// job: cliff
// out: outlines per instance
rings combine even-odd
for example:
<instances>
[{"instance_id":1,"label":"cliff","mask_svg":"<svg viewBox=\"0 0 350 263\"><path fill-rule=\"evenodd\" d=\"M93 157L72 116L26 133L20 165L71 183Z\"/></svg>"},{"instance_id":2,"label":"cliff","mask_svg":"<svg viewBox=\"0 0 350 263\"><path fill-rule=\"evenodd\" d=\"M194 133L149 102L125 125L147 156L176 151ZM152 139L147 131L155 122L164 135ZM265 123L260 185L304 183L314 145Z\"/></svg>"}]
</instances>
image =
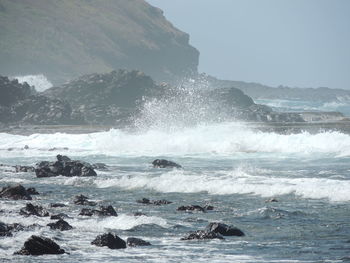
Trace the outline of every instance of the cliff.
<instances>
[{"instance_id":1,"label":"cliff","mask_svg":"<svg viewBox=\"0 0 350 263\"><path fill-rule=\"evenodd\" d=\"M196 73L198 64L199 52L189 44L189 35L176 29L172 24L165 19L161 10L150 5L143 0L103 0L99 1L83 0L0 0L0 74L7 75L44 74L57 85L84 74L105 72L121 68L141 70L158 81L174 81L178 78L190 73Z\"/></svg>"}]
</instances>

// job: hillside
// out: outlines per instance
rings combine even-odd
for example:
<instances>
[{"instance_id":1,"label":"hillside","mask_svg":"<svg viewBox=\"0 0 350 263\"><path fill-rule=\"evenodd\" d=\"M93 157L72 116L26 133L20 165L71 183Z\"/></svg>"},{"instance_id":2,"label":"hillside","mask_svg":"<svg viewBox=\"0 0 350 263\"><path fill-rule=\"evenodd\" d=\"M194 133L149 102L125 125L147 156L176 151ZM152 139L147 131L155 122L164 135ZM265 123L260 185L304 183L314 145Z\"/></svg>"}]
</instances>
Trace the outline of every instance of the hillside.
<instances>
[{"instance_id":1,"label":"hillside","mask_svg":"<svg viewBox=\"0 0 350 263\"><path fill-rule=\"evenodd\" d=\"M117 68L136 69L141 70L150 75L158 81L171 81L188 73L197 71L199 52L189 44L189 38L188 34L181 32L165 19L161 10L150 5L143 0L103 0L99 1L83 0L25 0L0 0L0 75L43 74L57 85L84 74L99 72L106 72Z\"/></svg>"}]
</instances>

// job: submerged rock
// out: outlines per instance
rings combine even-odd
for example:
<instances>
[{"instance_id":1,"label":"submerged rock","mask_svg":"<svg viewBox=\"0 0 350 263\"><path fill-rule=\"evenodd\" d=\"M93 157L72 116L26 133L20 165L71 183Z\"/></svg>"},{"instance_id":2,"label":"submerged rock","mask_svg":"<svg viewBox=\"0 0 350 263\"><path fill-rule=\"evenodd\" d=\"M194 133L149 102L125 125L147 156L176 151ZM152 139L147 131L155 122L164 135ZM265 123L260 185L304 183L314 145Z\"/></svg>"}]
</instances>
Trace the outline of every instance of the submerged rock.
<instances>
[{"instance_id":1,"label":"submerged rock","mask_svg":"<svg viewBox=\"0 0 350 263\"><path fill-rule=\"evenodd\" d=\"M6 224L2 222L0 222L0 236L8 236L8 237L12 236L12 232L16 231L20 231L24 229L25 228L21 225L16 223L12 224Z\"/></svg>"},{"instance_id":2,"label":"submerged rock","mask_svg":"<svg viewBox=\"0 0 350 263\"><path fill-rule=\"evenodd\" d=\"M244 236L245 234L239 229L235 227L226 225L226 224L214 222L212 222L206 227L206 231L211 232L215 232L220 234L224 236Z\"/></svg>"},{"instance_id":3,"label":"submerged rock","mask_svg":"<svg viewBox=\"0 0 350 263\"><path fill-rule=\"evenodd\" d=\"M116 235L113 235L112 233L108 233L106 234L100 235L96 237L94 241L91 242L91 244L101 247L106 246L111 249L121 249L126 248L126 242L120 238Z\"/></svg>"},{"instance_id":4,"label":"submerged rock","mask_svg":"<svg viewBox=\"0 0 350 263\"><path fill-rule=\"evenodd\" d=\"M18 172L35 172L35 168L31 166L27 166L17 165L15 166L15 170L18 174Z\"/></svg>"},{"instance_id":5,"label":"submerged rock","mask_svg":"<svg viewBox=\"0 0 350 263\"><path fill-rule=\"evenodd\" d=\"M146 198L143 198L140 200L135 201L138 203L146 204L161 205L171 204L172 203L171 201L163 200L150 200Z\"/></svg>"},{"instance_id":6,"label":"submerged rock","mask_svg":"<svg viewBox=\"0 0 350 263\"><path fill-rule=\"evenodd\" d=\"M56 222L54 223L50 223L46 225L48 226L52 229L57 229L63 231L71 230L73 227L67 222L62 219L60 219Z\"/></svg>"},{"instance_id":7,"label":"submerged rock","mask_svg":"<svg viewBox=\"0 0 350 263\"><path fill-rule=\"evenodd\" d=\"M66 205L61 203L50 203L50 207L56 208L59 207L66 207Z\"/></svg>"},{"instance_id":8,"label":"submerged rock","mask_svg":"<svg viewBox=\"0 0 350 263\"><path fill-rule=\"evenodd\" d=\"M174 162L163 159L157 159L152 162L153 167L158 168L182 168L182 166Z\"/></svg>"},{"instance_id":9,"label":"submerged rock","mask_svg":"<svg viewBox=\"0 0 350 263\"><path fill-rule=\"evenodd\" d=\"M49 212L46 210L41 206L36 206L30 203L27 203L25 208L20 209L20 215L29 216L47 217L49 216Z\"/></svg>"},{"instance_id":10,"label":"submerged rock","mask_svg":"<svg viewBox=\"0 0 350 263\"><path fill-rule=\"evenodd\" d=\"M62 254L66 252L62 249L61 249L59 245L50 239L48 238L33 235L26 241L25 242L23 248L19 251L14 253L20 255L35 255L54 254Z\"/></svg>"},{"instance_id":11,"label":"submerged rock","mask_svg":"<svg viewBox=\"0 0 350 263\"><path fill-rule=\"evenodd\" d=\"M191 232L186 236L180 239L183 240L192 240L196 239L200 240L213 239L224 239L221 234L217 233L217 232L201 230L197 230L199 231Z\"/></svg>"},{"instance_id":12,"label":"submerged rock","mask_svg":"<svg viewBox=\"0 0 350 263\"><path fill-rule=\"evenodd\" d=\"M128 237L126 242L128 246L132 247L139 246L150 246L151 244L151 243L141 239L132 237Z\"/></svg>"},{"instance_id":13,"label":"submerged rock","mask_svg":"<svg viewBox=\"0 0 350 263\"><path fill-rule=\"evenodd\" d=\"M66 218L70 218L68 215L63 213L58 213L60 214L51 215L50 219L57 220L63 219Z\"/></svg>"},{"instance_id":14,"label":"submerged rock","mask_svg":"<svg viewBox=\"0 0 350 263\"><path fill-rule=\"evenodd\" d=\"M208 210L213 210L214 208L213 206L209 205L204 206L204 207L197 205L190 205L186 206L181 206L177 208L177 211L184 211L188 212L197 211L206 212Z\"/></svg>"},{"instance_id":15,"label":"submerged rock","mask_svg":"<svg viewBox=\"0 0 350 263\"><path fill-rule=\"evenodd\" d=\"M29 192L21 185L17 185L15 186L11 186L3 187L1 191L0 192L0 198L6 198L16 200L32 200L32 197L31 197Z\"/></svg>"},{"instance_id":16,"label":"submerged rock","mask_svg":"<svg viewBox=\"0 0 350 263\"><path fill-rule=\"evenodd\" d=\"M100 210L95 209L83 208L79 214L79 215L88 216L96 215L99 216L118 216L116 211L115 210L112 206L100 206Z\"/></svg>"},{"instance_id":17,"label":"submerged rock","mask_svg":"<svg viewBox=\"0 0 350 263\"><path fill-rule=\"evenodd\" d=\"M96 206L97 204L97 203L92 201L88 201L88 197L85 196L81 194L82 195L75 196L73 202L75 203L73 204L81 205L92 206Z\"/></svg>"},{"instance_id":18,"label":"submerged rock","mask_svg":"<svg viewBox=\"0 0 350 263\"><path fill-rule=\"evenodd\" d=\"M39 195L39 192L33 187L28 188L26 189L29 194L32 195Z\"/></svg>"}]
</instances>

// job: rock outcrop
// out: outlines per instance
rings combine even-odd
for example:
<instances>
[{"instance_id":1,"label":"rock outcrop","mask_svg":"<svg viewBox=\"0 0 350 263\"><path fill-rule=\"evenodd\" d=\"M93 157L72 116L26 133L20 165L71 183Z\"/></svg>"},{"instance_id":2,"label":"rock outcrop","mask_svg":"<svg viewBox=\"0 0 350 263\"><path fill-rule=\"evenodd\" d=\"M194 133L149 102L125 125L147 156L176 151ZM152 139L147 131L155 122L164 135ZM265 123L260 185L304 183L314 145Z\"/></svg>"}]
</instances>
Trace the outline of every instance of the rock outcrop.
<instances>
[{"instance_id":1,"label":"rock outcrop","mask_svg":"<svg viewBox=\"0 0 350 263\"><path fill-rule=\"evenodd\" d=\"M206 231L219 233L220 234L224 236L244 236L244 233L239 229L235 227L226 225L226 224L214 222L212 222L206 227Z\"/></svg>"},{"instance_id":2,"label":"rock outcrop","mask_svg":"<svg viewBox=\"0 0 350 263\"><path fill-rule=\"evenodd\" d=\"M182 166L172 161L167 160L163 159L157 159L152 162L153 167L158 168L182 168Z\"/></svg>"},{"instance_id":3,"label":"rock outcrop","mask_svg":"<svg viewBox=\"0 0 350 263\"><path fill-rule=\"evenodd\" d=\"M141 246L149 246L152 244L149 242L138 238L130 237L128 238L127 238L126 242L128 246L132 247Z\"/></svg>"},{"instance_id":4,"label":"rock outcrop","mask_svg":"<svg viewBox=\"0 0 350 263\"><path fill-rule=\"evenodd\" d=\"M137 203L145 204L149 205L153 204L151 205L165 205L170 204L173 202L166 200L150 200L146 198L142 198L141 200L137 200Z\"/></svg>"},{"instance_id":5,"label":"rock outcrop","mask_svg":"<svg viewBox=\"0 0 350 263\"><path fill-rule=\"evenodd\" d=\"M35 92L34 88L29 86L27 83L19 84L17 80L10 80L6 77L0 76L0 92L1 96L0 103L0 123L7 124L15 123L18 124L35 124L39 125L56 124L70 124L74 123L79 124L83 123L82 119L78 115L74 116L72 114L72 109L69 103L56 98L49 98Z\"/></svg>"},{"instance_id":6,"label":"rock outcrop","mask_svg":"<svg viewBox=\"0 0 350 263\"><path fill-rule=\"evenodd\" d=\"M213 232L202 230L197 230L197 231L189 233L189 234L182 238L180 239L183 240L193 240L195 239L200 240L217 239L224 239L221 234L217 233L218 232Z\"/></svg>"},{"instance_id":7,"label":"rock outcrop","mask_svg":"<svg viewBox=\"0 0 350 263\"><path fill-rule=\"evenodd\" d=\"M57 161L53 162L43 161L37 164L35 171L37 177L45 177L64 176L68 177L79 176L86 177L93 176L97 175L92 166L88 163L80 161L72 160L67 156L57 155Z\"/></svg>"},{"instance_id":8,"label":"rock outcrop","mask_svg":"<svg viewBox=\"0 0 350 263\"><path fill-rule=\"evenodd\" d=\"M49 212L44 208L41 206L34 205L30 203L28 203L27 202L26 207L20 209L20 215L27 216L34 216L43 217L47 217L49 216Z\"/></svg>"},{"instance_id":9,"label":"rock outcrop","mask_svg":"<svg viewBox=\"0 0 350 263\"><path fill-rule=\"evenodd\" d=\"M46 225L50 227L50 229L54 229L58 230L63 231L71 230L73 227L67 222L62 219L59 219L59 220L53 223L50 223Z\"/></svg>"}]
</instances>

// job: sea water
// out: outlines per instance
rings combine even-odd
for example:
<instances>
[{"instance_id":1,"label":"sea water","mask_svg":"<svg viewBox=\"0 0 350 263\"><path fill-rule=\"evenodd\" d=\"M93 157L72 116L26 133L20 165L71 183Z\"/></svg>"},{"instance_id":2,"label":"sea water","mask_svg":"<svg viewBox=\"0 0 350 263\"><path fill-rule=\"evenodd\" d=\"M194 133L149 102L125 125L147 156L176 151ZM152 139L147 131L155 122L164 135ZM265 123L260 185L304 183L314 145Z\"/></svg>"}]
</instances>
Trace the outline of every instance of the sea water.
<instances>
[{"instance_id":1,"label":"sea water","mask_svg":"<svg viewBox=\"0 0 350 263\"><path fill-rule=\"evenodd\" d=\"M53 220L46 218L19 216L19 211L28 201L1 200L0 222L9 223L19 223L27 226L37 224L35 228L14 233L14 237L0 237L0 253L3 261L22 262L107 262L203 262L342 262L350 259L350 135L334 131L311 134L306 132L288 135L261 132L251 129L247 124L235 122L202 124L177 130L155 129L133 131L115 129L105 132L85 134L34 134L26 136L1 133L0 163L11 165L33 165L42 160L55 160L56 154L63 154L72 158L94 163L102 162L109 166L108 171L97 171L97 177L72 177L36 178L35 173L14 173L3 169L0 173L0 185L21 184L27 187L35 187L41 194L31 202L45 206L51 214L63 212L71 216L66 221L73 226L72 230L63 232L51 230L46 225ZM245 237L227 237L223 240L195 241L185 241L179 240L190 231L202 229L210 222L221 222L238 227L245 233ZM27 238L34 234L51 238L70 254L54 256L13 256L14 252L20 249ZM153 246L114 250L94 246L89 243L97 236L106 232L113 232L122 238L138 237L151 242ZM116 208L119 217L78 216L81 207L72 203L72 198L79 194L87 195L90 199ZM157 158L169 159L182 165L184 169L155 169L150 163ZM215 207L213 211L188 213L177 211L177 206L192 205L204 205L209 204ZM174 202L163 206L143 205L135 201L145 197L153 200L164 199ZM49 203L64 203L68 207L50 208ZM146 215L134 216L135 211ZM279 202L268 202L272 197ZM26 144L30 148L24 150Z\"/></svg>"}]
</instances>

